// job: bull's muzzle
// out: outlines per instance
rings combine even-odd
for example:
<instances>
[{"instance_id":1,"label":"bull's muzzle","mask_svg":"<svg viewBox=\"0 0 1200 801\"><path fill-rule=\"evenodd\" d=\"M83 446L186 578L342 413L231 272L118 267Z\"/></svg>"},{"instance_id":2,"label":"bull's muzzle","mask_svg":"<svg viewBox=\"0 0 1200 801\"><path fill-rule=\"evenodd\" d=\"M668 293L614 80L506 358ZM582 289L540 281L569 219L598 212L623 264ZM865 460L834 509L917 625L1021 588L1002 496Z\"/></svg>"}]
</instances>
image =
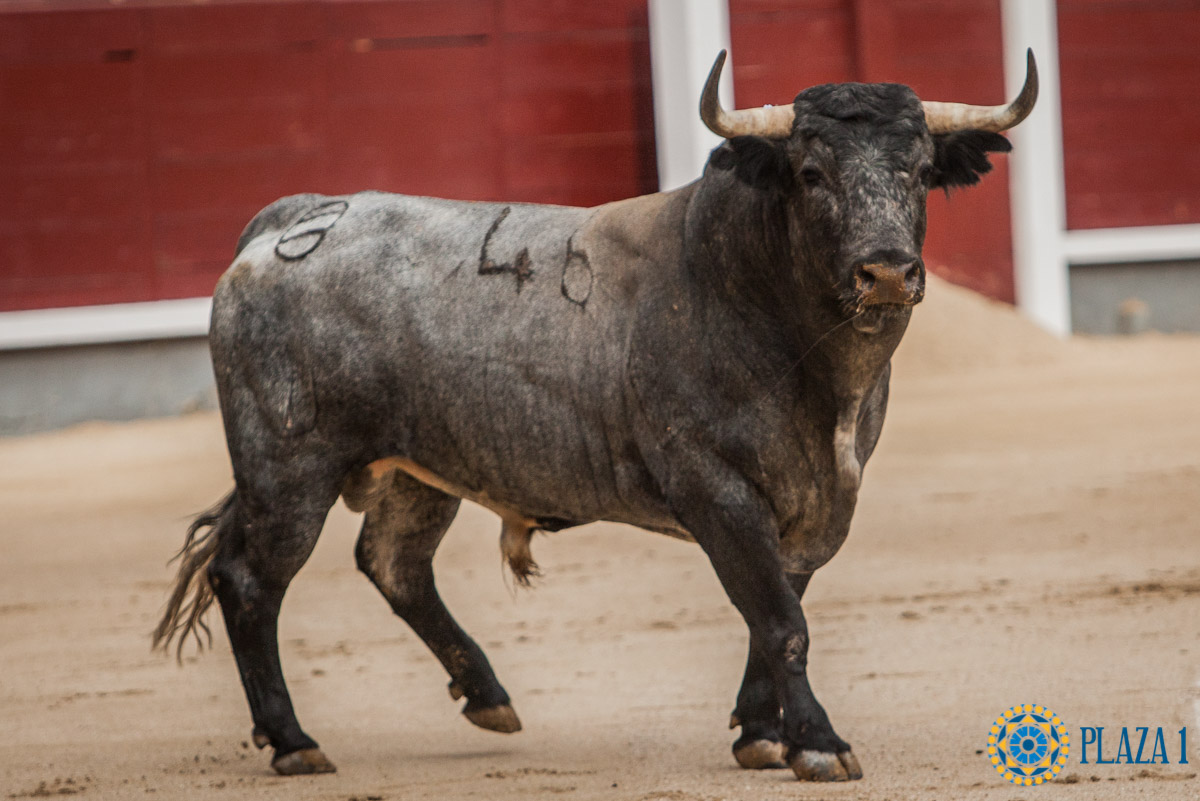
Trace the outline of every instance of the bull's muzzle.
<instances>
[{"instance_id":1,"label":"bull's muzzle","mask_svg":"<svg viewBox=\"0 0 1200 801\"><path fill-rule=\"evenodd\" d=\"M861 264L855 269L855 285L859 295L859 300L862 307L881 305L912 305L922 300L924 289L924 271L920 260L912 260L901 263L877 262Z\"/></svg>"}]
</instances>

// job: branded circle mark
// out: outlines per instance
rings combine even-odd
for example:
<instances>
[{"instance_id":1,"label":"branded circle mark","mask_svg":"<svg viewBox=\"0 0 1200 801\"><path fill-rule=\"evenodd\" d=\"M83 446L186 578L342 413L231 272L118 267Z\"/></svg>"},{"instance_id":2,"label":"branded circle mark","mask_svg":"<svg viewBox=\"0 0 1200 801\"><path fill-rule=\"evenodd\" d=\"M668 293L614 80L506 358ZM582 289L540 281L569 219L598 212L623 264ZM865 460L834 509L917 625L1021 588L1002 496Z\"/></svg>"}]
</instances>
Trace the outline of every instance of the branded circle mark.
<instances>
[{"instance_id":1,"label":"branded circle mark","mask_svg":"<svg viewBox=\"0 0 1200 801\"><path fill-rule=\"evenodd\" d=\"M1070 749L1070 740L1066 726L1054 712L1040 704L1016 705L1003 713L993 724L989 732L987 752L991 764L1005 779L1017 785L1028 786L1039 785L1056 777L1066 763Z\"/></svg>"}]
</instances>

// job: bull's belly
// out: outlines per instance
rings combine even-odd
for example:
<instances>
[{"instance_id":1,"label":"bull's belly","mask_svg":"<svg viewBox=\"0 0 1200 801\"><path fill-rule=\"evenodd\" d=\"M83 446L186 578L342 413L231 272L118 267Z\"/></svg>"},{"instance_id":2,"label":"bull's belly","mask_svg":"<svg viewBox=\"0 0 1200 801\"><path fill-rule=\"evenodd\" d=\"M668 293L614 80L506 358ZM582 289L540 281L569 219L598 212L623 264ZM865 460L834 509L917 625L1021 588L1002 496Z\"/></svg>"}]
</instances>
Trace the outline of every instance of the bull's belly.
<instances>
[{"instance_id":1,"label":"bull's belly","mask_svg":"<svg viewBox=\"0 0 1200 801\"><path fill-rule=\"evenodd\" d=\"M342 496L348 507L354 511L370 513L383 499L394 483L391 479L393 473L399 471L426 485L452 496L476 502L497 514L501 520L500 546L502 555L519 583L528 584L530 577L540 574L529 545L535 530L555 530L592 521L539 517L507 501L496 499L485 490L475 490L449 480L411 459L402 457L386 457L374 461L347 477L342 488ZM669 523L665 525L651 521L644 527L679 538L691 539L687 533ZM618 520L636 524L643 521Z\"/></svg>"},{"instance_id":2,"label":"bull's belly","mask_svg":"<svg viewBox=\"0 0 1200 801\"><path fill-rule=\"evenodd\" d=\"M503 498L496 498L485 489L473 489L448 479L409 458L393 456L375 460L348 477L342 486L342 496L350 510L369 513L383 498L393 484L391 477L394 472L401 472L426 485L452 496L478 503L498 515L501 521L500 547L502 555L511 568L518 581L527 582L530 576L538 573L530 549L532 533L538 530L557 530L602 519L632 524L676 538L693 541L690 534L668 520L663 520L652 514L638 513L614 507L614 514L593 514L567 518L539 515L528 507Z\"/></svg>"},{"instance_id":3,"label":"bull's belly","mask_svg":"<svg viewBox=\"0 0 1200 801\"><path fill-rule=\"evenodd\" d=\"M406 457L385 457L374 461L347 477L342 489L343 498L351 510L361 512L373 507L388 486L390 474L395 471L404 473L424 484L452 496L477 503L498 515L505 525L527 529L541 529L552 530L602 520L629 524L679 539L694 541L691 535L673 522L658 515L624 508L616 503L609 512L593 511L568 518L538 512L528 504L493 497L486 489L476 490L454 482Z\"/></svg>"}]
</instances>

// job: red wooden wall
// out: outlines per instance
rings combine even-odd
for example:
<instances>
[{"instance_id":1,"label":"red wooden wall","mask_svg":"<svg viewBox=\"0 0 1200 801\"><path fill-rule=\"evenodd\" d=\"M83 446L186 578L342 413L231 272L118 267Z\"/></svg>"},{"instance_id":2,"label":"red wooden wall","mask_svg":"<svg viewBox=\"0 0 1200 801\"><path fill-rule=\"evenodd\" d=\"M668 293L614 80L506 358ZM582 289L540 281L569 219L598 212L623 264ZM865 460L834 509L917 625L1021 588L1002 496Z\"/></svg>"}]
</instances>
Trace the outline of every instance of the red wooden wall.
<instances>
[{"instance_id":1,"label":"red wooden wall","mask_svg":"<svg viewBox=\"0 0 1200 801\"><path fill-rule=\"evenodd\" d=\"M424 0L185 3L133 1L121 6L73 0L71 11L0 13L0 292L0 310L207 295L230 260L238 233L256 211L279 196L302 191L338 193L370 188L471 199L503 199L591 205L656 189L646 0L552 0Z\"/></svg>"},{"instance_id":2,"label":"red wooden wall","mask_svg":"<svg viewBox=\"0 0 1200 801\"><path fill-rule=\"evenodd\" d=\"M209 293L244 223L271 199L297 191L346 192L367 188L462 198L525 200L588 205L654 190L656 182L646 0L220 0L200 5L187 0L61 0L53 13L17 0L0 11L0 310L195 296ZM1072 228L1200 221L1200 152L1193 145L1200 116L1192 88L1200 75L1200 3L1174 0L1060 0L1068 214ZM730 0L738 104L785 103L806 85L847 79L908 82L925 98L996 104L1003 99L999 0ZM996 297L1012 299L1006 158L998 157L996 171L977 188L931 198L927 259L937 272Z\"/></svg>"},{"instance_id":3,"label":"red wooden wall","mask_svg":"<svg viewBox=\"0 0 1200 801\"><path fill-rule=\"evenodd\" d=\"M1068 227L1085 228L1200 223L1200 62L1200 3L1195 0L1059 0L1058 6Z\"/></svg>"}]
</instances>

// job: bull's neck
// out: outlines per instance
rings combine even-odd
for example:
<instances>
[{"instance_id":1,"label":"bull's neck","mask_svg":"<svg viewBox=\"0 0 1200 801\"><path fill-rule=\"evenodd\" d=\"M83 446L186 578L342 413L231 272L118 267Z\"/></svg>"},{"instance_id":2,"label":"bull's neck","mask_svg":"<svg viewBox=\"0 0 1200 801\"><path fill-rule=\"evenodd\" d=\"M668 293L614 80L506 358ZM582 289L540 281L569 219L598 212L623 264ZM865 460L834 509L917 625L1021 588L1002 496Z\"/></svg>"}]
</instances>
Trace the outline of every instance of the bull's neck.
<instances>
[{"instance_id":1,"label":"bull's neck","mask_svg":"<svg viewBox=\"0 0 1200 801\"><path fill-rule=\"evenodd\" d=\"M715 306L754 343L768 373L784 375L810 388L817 386L843 400L864 396L875 384L903 335L904 323L876 334L863 334L852 327L831 298L831 290L812 277L825 274L790 237L786 197L740 183L728 173L709 169L693 188L686 217L685 264L706 306Z\"/></svg>"}]
</instances>

